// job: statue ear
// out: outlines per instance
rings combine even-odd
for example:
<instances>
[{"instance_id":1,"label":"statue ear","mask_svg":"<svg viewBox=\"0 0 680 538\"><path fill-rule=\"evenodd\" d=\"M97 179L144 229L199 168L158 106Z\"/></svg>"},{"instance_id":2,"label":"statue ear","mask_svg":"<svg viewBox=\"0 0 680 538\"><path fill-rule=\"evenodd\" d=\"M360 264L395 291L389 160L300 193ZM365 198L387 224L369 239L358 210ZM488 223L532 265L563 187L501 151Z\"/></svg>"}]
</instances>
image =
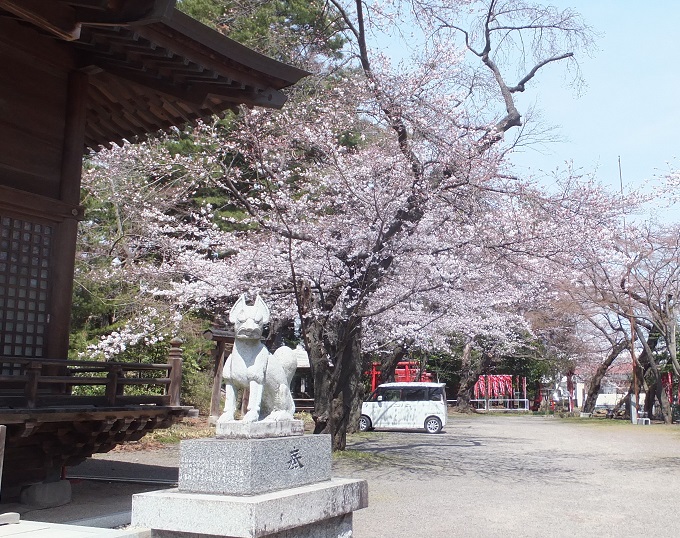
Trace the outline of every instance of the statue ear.
<instances>
[{"instance_id":1,"label":"statue ear","mask_svg":"<svg viewBox=\"0 0 680 538\"><path fill-rule=\"evenodd\" d=\"M230 323L234 324L240 311L244 308L245 304L245 296L246 295L242 294L234 305L230 311L229 315L229 319Z\"/></svg>"},{"instance_id":2,"label":"statue ear","mask_svg":"<svg viewBox=\"0 0 680 538\"><path fill-rule=\"evenodd\" d=\"M270 318L270 312L268 307L266 304L258 294L255 301L254 305L263 316L263 324L268 323Z\"/></svg>"}]
</instances>

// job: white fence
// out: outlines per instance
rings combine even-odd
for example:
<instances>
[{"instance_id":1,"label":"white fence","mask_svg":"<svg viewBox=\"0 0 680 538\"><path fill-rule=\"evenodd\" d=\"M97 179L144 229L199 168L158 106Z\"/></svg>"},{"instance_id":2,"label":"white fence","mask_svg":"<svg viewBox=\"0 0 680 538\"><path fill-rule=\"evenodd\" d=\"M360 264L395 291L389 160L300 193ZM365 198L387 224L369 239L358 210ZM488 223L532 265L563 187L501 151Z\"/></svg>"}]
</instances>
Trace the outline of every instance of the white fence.
<instances>
[{"instance_id":1,"label":"white fence","mask_svg":"<svg viewBox=\"0 0 680 538\"><path fill-rule=\"evenodd\" d=\"M507 399L471 399L470 403L475 409L480 411L503 412L526 412L530 411L529 403L529 399Z\"/></svg>"}]
</instances>

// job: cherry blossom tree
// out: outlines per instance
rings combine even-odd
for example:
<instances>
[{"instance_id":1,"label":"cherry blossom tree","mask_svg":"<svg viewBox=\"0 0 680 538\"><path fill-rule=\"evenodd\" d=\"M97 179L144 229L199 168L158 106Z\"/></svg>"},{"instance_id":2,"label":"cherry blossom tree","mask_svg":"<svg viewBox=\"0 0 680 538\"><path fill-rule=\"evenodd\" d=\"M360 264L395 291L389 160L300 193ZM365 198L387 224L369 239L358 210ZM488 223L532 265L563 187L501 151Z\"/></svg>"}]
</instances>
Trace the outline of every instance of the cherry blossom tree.
<instances>
[{"instance_id":1,"label":"cherry blossom tree","mask_svg":"<svg viewBox=\"0 0 680 538\"><path fill-rule=\"evenodd\" d=\"M626 319L617 299L609 291L612 283L611 272L615 268L607 254L610 250L604 244L595 252L591 251L592 257L584 258L588 260L579 274L559 283L562 292L556 302L555 308L559 311L568 313L579 322L575 323L574 332L583 344L583 349L575 361L579 374L584 377L587 383L587 392L582 411L586 413L593 413L601 386L611 366L625 352L630 350L630 336Z\"/></svg>"},{"instance_id":2,"label":"cherry blossom tree","mask_svg":"<svg viewBox=\"0 0 680 538\"><path fill-rule=\"evenodd\" d=\"M188 308L220 311L241 292L262 293L277 315L300 319L301 335L310 354L315 387L315 431L331 433L335 449L342 449L361 400L362 353L405 342L426 349L443 349L450 334L487 335L510 345L518 329L531 330L524 312L551 293L551 274L577 260L581 248L599 242L617 217L618 206L594 184L568 173L548 189L512 175L503 158L517 140L505 140L505 135L524 126L514 95L525 90L540 70L555 63L573 61L576 46L588 46L591 33L575 14L513 1L457 2L442 6L427 2L330 2L344 29L346 48L342 63L314 58L316 75L300 85L283 111L243 110L238 118L201 125L179 136L189 144L179 150L166 139L101 153L92 172L93 184L104 185L112 177L122 201L112 203L122 225L109 246L109 258L120 251L116 267L102 266L101 272L125 271L125 279L138 278L140 295L170 305L175 318ZM412 61L391 62L370 39L393 29L400 18L415 26L420 44ZM229 194L223 206L185 204L205 188ZM522 73L516 83L507 83L511 63ZM453 22L467 18L472 26L468 30ZM507 50L509 44L529 48Z\"/></svg>"},{"instance_id":3,"label":"cherry blossom tree","mask_svg":"<svg viewBox=\"0 0 680 538\"><path fill-rule=\"evenodd\" d=\"M662 369L680 376L680 366L678 362L677 347L678 310L676 304L680 286L680 245L678 237L678 228L670 226L661 228L648 225L637 229L632 237L634 241L628 248L629 259L620 281L620 288L634 319L634 329L642 348L640 363L650 375L651 379L647 390L646 409L650 414L654 400L658 401L664 421L670 424L672 417L668 397L664 395L661 377Z\"/></svg>"},{"instance_id":4,"label":"cherry blossom tree","mask_svg":"<svg viewBox=\"0 0 680 538\"><path fill-rule=\"evenodd\" d=\"M401 154L402 166L398 174L373 173L372 177L401 177L404 190L408 194L388 217L381 219L382 228L358 259L354 256L344 260L361 269L350 283L351 297L369 302L378 295L379 285L387 282L399 259L391 249L395 245L407 245L410 239L419 238L418 246L422 246L422 232L438 244L428 252L454 254L457 245L467 244L469 237L455 237L444 250L439 232L448 219L427 219L431 215L439 215L439 202L447 209L480 197L480 187L503 189L496 182L499 176L499 155L491 150L511 128L522 125L512 94L522 90L539 70L549 63L574 56L571 51L555 55L556 36L566 29L555 22L554 13L545 12L546 19L535 18L538 8L521 6L520 10L508 10L508 4L492 1L487 4L482 22L484 47L477 51L472 44L471 33L447 22L461 13L457 4L450 9L422 2L383 4L331 0L348 28L348 37L367 83L366 103L374 105L366 110L375 123L393 132L391 156ZM419 29L430 39L415 69L390 70L387 62L369 49L368 37L385 22L392 24L409 6L415 19L424 25ZM491 71L506 108L506 115L490 125L480 121L485 115L465 104L470 96L478 96L478 86L462 67L460 48L456 47L445 29L464 33L466 48L476 54ZM533 39L533 50L540 59L515 86L509 88L494 59L498 51L491 37L493 33L518 34L523 31L550 36L547 40ZM314 377L327 383L332 396L315 409L317 425L343 437L356 397L357 367L344 376L336 365L337 374ZM343 316L347 321L342 334L355 334L354 343L360 341L360 315L362 302L348 304ZM580 36L588 40L588 29L574 18L575 24L565 32L569 39ZM534 21L527 25L515 19L508 24L502 22L504 15L512 18L522 11ZM356 364L356 350L344 345L342 360ZM312 324L314 328L307 333L308 340L320 341L324 330ZM458 222L448 211L450 224ZM546 49L550 54L546 57L541 57ZM464 85L468 93L460 92Z\"/></svg>"},{"instance_id":5,"label":"cherry blossom tree","mask_svg":"<svg viewBox=\"0 0 680 538\"><path fill-rule=\"evenodd\" d=\"M655 400L659 405L663 419L668 422L672 419L668 398L662 394L662 374L667 371L678 375L676 332L678 315L675 303L678 291L678 273L680 266L680 251L678 247L678 231L675 227L645 223L623 226L597 249L583 251L580 268L569 281L563 281L561 285L564 293L560 309L570 311L590 327L591 331L581 330L582 339L591 339L595 348L599 347L600 361L592 376L584 411L592 413L602 380L617 357L625 353L628 357L635 355L635 380L631 381L630 394L643 390L647 392L645 405L649 413Z\"/></svg>"},{"instance_id":6,"label":"cherry blossom tree","mask_svg":"<svg viewBox=\"0 0 680 538\"><path fill-rule=\"evenodd\" d=\"M558 191L549 194L527 184L511 185L475 153L482 166L471 170L466 181L452 188L441 179L428 193L427 213L403 224L406 232L383 240L395 215L413 194L403 186L411 173L407 166L398 167L398 150L385 151L391 139L375 128L357 148L336 142L353 129L356 116L339 109L338 100L322 100L310 108L292 107L284 114L250 113L244 120L243 130L226 138L205 165L209 169L203 174L238 198L251 217L238 221L252 230L248 233L238 232L230 243L236 252L220 270L222 278L229 272L234 288L250 287L275 299L293 293L317 375L315 391L324 395L326 378L330 385L345 360L353 366L358 385L362 352L375 350L389 342L409 341L427 349L442 349L449 334L493 335L507 342L517 329L529 327L520 310L549 294L546 277L557 264L577 256L584 244L597 242L617 214L618 206L594 185L567 176ZM242 168L227 165L238 151L239 161L248 161L256 174L247 180ZM206 141L220 137L207 125L200 134ZM318 167L310 167L299 155L313 155ZM195 298L206 297L210 290L200 286ZM354 99L359 89L338 92ZM348 334L348 319L356 323ZM338 380L339 387L346 388L346 381ZM314 113L331 119L317 120Z\"/></svg>"}]
</instances>

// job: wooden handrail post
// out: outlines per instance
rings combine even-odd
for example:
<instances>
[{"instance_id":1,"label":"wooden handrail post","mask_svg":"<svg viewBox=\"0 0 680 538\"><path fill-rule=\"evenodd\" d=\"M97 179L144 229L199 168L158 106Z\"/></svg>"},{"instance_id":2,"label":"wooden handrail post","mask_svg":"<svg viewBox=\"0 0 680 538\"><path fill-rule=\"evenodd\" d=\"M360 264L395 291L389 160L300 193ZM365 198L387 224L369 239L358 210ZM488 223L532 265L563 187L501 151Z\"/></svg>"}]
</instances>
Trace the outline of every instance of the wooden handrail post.
<instances>
[{"instance_id":1,"label":"wooden handrail post","mask_svg":"<svg viewBox=\"0 0 680 538\"><path fill-rule=\"evenodd\" d=\"M42 364L38 362L32 362L27 368L26 375L27 373L27 381L25 389L25 395L27 402L27 407L31 409L35 408L37 403L38 380L41 374Z\"/></svg>"},{"instance_id":2,"label":"wooden handrail post","mask_svg":"<svg viewBox=\"0 0 680 538\"><path fill-rule=\"evenodd\" d=\"M171 347L169 351L168 360L168 364L170 368L169 376L170 380L167 393L169 397L169 405L174 406L180 406L180 396L182 377L182 348L180 347L183 342L180 338L175 337L170 342Z\"/></svg>"},{"instance_id":3,"label":"wooden handrail post","mask_svg":"<svg viewBox=\"0 0 680 538\"><path fill-rule=\"evenodd\" d=\"M123 378L124 376L123 370L121 366L115 366L109 371L108 378L106 385L106 397L108 405L114 406L116 402L116 395L122 394L123 384L119 385L119 379Z\"/></svg>"}]
</instances>

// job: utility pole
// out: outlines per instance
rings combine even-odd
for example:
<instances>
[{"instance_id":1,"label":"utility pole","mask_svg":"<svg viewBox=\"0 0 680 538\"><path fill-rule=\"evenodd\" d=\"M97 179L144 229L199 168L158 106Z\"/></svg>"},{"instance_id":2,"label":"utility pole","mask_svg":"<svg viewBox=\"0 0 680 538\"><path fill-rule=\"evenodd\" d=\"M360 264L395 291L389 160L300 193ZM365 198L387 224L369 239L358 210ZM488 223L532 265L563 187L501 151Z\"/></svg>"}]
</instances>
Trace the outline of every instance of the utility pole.
<instances>
[{"instance_id":1,"label":"utility pole","mask_svg":"<svg viewBox=\"0 0 680 538\"><path fill-rule=\"evenodd\" d=\"M633 314L630 294L628 294L628 315L631 333L630 344L630 351L632 363L632 373L635 398L635 416L633 418L632 407L631 405L631 421L635 420L639 412L639 389L637 379L637 368L635 350L636 326ZM619 155L618 160L618 164L620 184L620 189L622 200L624 196L623 187L622 174L621 159ZM627 235L625 214L624 212L623 221L624 240L627 255Z\"/></svg>"}]
</instances>

